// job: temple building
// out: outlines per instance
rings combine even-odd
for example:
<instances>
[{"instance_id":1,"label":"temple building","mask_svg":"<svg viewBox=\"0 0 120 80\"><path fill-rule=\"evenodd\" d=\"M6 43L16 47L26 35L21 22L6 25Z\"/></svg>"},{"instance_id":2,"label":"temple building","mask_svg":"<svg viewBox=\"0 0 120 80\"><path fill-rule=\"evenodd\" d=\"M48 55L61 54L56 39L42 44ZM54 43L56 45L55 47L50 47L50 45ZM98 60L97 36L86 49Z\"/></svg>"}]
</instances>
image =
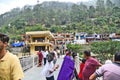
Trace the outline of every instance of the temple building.
<instances>
[{"instance_id":1,"label":"temple building","mask_svg":"<svg viewBox=\"0 0 120 80\"><path fill-rule=\"evenodd\" d=\"M29 36L30 39L29 40L27 43L30 47L30 52L31 54L38 53L36 52L40 50L39 49L45 50L45 49L49 50L53 50L54 46L53 47L53 43L50 42L54 40L54 37L50 31L34 31L32 32L26 32L26 35Z\"/></svg>"}]
</instances>

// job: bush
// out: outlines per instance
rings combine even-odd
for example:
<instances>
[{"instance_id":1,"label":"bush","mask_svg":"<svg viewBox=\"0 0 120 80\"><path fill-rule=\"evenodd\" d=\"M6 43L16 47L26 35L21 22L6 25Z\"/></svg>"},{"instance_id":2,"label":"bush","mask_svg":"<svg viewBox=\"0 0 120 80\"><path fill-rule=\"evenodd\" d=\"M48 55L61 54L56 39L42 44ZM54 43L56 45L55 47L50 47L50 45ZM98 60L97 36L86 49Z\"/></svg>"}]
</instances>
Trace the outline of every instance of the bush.
<instances>
[{"instance_id":1,"label":"bush","mask_svg":"<svg viewBox=\"0 0 120 80\"><path fill-rule=\"evenodd\" d=\"M91 48L92 52L97 53L95 54L99 54L100 58L105 60L106 59L112 59L112 57L115 53L120 51L120 42L118 41L108 41L106 42L95 42L91 44Z\"/></svg>"},{"instance_id":2,"label":"bush","mask_svg":"<svg viewBox=\"0 0 120 80\"><path fill-rule=\"evenodd\" d=\"M74 51L72 52L80 53L80 51L82 47L81 45L77 44L67 44L67 47L68 49Z\"/></svg>"}]
</instances>

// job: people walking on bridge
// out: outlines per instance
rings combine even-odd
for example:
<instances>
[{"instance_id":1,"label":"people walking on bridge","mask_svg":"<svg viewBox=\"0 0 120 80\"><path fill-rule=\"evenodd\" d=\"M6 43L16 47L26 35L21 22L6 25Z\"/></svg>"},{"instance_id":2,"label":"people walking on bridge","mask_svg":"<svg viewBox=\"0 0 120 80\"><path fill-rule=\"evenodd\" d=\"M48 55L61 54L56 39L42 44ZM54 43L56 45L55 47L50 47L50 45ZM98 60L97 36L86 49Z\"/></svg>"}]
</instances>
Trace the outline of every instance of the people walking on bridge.
<instances>
[{"instance_id":1,"label":"people walking on bridge","mask_svg":"<svg viewBox=\"0 0 120 80\"><path fill-rule=\"evenodd\" d=\"M6 50L9 40L9 37L7 35L0 33L0 80L22 80L23 76L24 77L22 69L20 63L19 58L18 60L17 56L13 55L13 54Z\"/></svg>"},{"instance_id":2,"label":"people walking on bridge","mask_svg":"<svg viewBox=\"0 0 120 80\"><path fill-rule=\"evenodd\" d=\"M64 58L64 60L61 67L57 80L72 80L74 76L74 69L75 65L74 61L71 56L72 55L70 51L67 51L67 54Z\"/></svg>"},{"instance_id":3,"label":"people walking on bridge","mask_svg":"<svg viewBox=\"0 0 120 80\"><path fill-rule=\"evenodd\" d=\"M91 57L91 55L90 51L84 51L84 57L86 60L85 65L82 72L83 78L83 80L89 80L89 78L95 71L99 66L101 66L100 62L96 60L96 59Z\"/></svg>"},{"instance_id":4,"label":"people walking on bridge","mask_svg":"<svg viewBox=\"0 0 120 80\"><path fill-rule=\"evenodd\" d=\"M43 55L41 51L41 48L37 54L39 59L38 66L38 67L42 65Z\"/></svg>"},{"instance_id":5,"label":"people walking on bridge","mask_svg":"<svg viewBox=\"0 0 120 80\"><path fill-rule=\"evenodd\" d=\"M81 62L80 67L79 78L80 80L84 80L82 78L82 72L84 68L86 59L82 59L82 64Z\"/></svg>"},{"instance_id":6,"label":"people walking on bridge","mask_svg":"<svg viewBox=\"0 0 120 80\"><path fill-rule=\"evenodd\" d=\"M55 72L57 68L58 70L59 65L54 65L53 62L54 57L53 57L52 53L51 53L47 55L47 62L43 69L42 74L45 75L46 79L47 80L54 80L54 70Z\"/></svg>"},{"instance_id":7,"label":"people walking on bridge","mask_svg":"<svg viewBox=\"0 0 120 80\"><path fill-rule=\"evenodd\" d=\"M53 63L56 64L58 56L57 53L56 49L55 48L53 52L54 58Z\"/></svg>"},{"instance_id":8,"label":"people walking on bridge","mask_svg":"<svg viewBox=\"0 0 120 80\"><path fill-rule=\"evenodd\" d=\"M95 80L95 78L103 76L103 80L120 80L120 52L118 53L116 53L114 57L114 62L112 63L108 63L104 65L97 70L94 72L96 73L94 73L90 76L89 80Z\"/></svg>"},{"instance_id":9,"label":"people walking on bridge","mask_svg":"<svg viewBox=\"0 0 120 80\"><path fill-rule=\"evenodd\" d=\"M47 60L46 59L47 54L45 50L42 50L43 57L44 61L44 65L45 65Z\"/></svg>"},{"instance_id":10,"label":"people walking on bridge","mask_svg":"<svg viewBox=\"0 0 120 80\"><path fill-rule=\"evenodd\" d=\"M60 50L58 46L56 50L58 57L59 59L60 57Z\"/></svg>"},{"instance_id":11,"label":"people walking on bridge","mask_svg":"<svg viewBox=\"0 0 120 80\"><path fill-rule=\"evenodd\" d=\"M74 74L74 80L79 80L79 76L78 75L80 68L79 66L80 62L79 58L77 54L78 53L73 52L72 55L75 65Z\"/></svg>"}]
</instances>

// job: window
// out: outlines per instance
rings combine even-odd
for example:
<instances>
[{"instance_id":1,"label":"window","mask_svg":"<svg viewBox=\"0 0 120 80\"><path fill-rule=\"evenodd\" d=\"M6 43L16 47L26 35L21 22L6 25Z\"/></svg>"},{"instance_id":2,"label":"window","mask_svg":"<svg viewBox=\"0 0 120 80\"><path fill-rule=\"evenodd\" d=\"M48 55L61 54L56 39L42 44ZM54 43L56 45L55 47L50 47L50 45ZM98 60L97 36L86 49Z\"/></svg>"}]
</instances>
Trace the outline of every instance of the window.
<instances>
[{"instance_id":1,"label":"window","mask_svg":"<svg viewBox=\"0 0 120 80\"><path fill-rule=\"evenodd\" d=\"M41 48L41 50L45 50L45 46L35 46L35 51L39 51Z\"/></svg>"},{"instance_id":2,"label":"window","mask_svg":"<svg viewBox=\"0 0 120 80\"><path fill-rule=\"evenodd\" d=\"M45 40L45 38L44 37L40 37L39 39L39 37L35 37L34 39L33 37L33 42L37 42L35 41L40 42L44 42Z\"/></svg>"}]
</instances>

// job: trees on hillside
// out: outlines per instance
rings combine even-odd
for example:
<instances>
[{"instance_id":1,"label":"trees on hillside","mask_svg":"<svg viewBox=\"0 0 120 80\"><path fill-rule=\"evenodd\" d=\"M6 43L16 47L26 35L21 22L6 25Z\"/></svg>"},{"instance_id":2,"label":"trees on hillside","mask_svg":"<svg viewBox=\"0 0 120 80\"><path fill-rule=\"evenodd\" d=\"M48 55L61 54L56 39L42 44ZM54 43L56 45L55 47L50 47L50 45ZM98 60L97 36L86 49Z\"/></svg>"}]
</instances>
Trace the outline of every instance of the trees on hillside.
<instances>
[{"instance_id":1,"label":"trees on hillside","mask_svg":"<svg viewBox=\"0 0 120 80\"><path fill-rule=\"evenodd\" d=\"M90 18L94 18L95 16L95 7L94 6L90 6L88 12L89 10L89 16Z\"/></svg>"},{"instance_id":2,"label":"trees on hillside","mask_svg":"<svg viewBox=\"0 0 120 80\"><path fill-rule=\"evenodd\" d=\"M115 53L120 51L120 42L118 41L109 41L107 42L95 42L91 44L91 50L94 54L95 53L99 54L99 57L105 60L108 59L112 59L113 54L115 54Z\"/></svg>"},{"instance_id":3,"label":"trees on hillside","mask_svg":"<svg viewBox=\"0 0 120 80\"><path fill-rule=\"evenodd\" d=\"M103 15L104 17L105 13L105 9L104 0L97 0L96 5L97 3L96 9L98 17L99 16Z\"/></svg>"},{"instance_id":4,"label":"trees on hillside","mask_svg":"<svg viewBox=\"0 0 120 80\"><path fill-rule=\"evenodd\" d=\"M50 30L54 32L60 31L67 32L80 32L95 33L93 32L100 33L110 33L115 32L119 33L120 31L120 7L116 5L117 1L119 4L119 1L117 0L116 1L110 0L106 0L106 2L103 0L97 0L96 5L97 6L92 5L88 6L83 3L77 4L71 3L53 2L45 2L41 4L38 4L34 6L27 5L22 8L23 9L17 8L16 8L4 14L0 15L0 25L1 29L0 31L7 32L8 26L8 24L12 24L10 25L15 27L13 28L20 31L17 32L20 34L22 30L23 26L28 28L29 25L30 29L31 30L36 30L35 27L38 23L40 27L41 26ZM58 28L58 26L61 27L61 26L65 26L66 27ZM4 28L2 27L7 26ZM57 30L54 29L56 28ZM41 30L40 28L39 30ZM32 26L32 29L31 28Z\"/></svg>"},{"instance_id":5,"label":"trees on hillside","mask_svg":"<svg viewBox=\"0 0 120 80\"><path fill-rule=\"evenodd\" d=\"M77 53L80 53L80 51L82 48L82 46L78 44L67 44L67 49Z\"/></svg>"}]
</instances>

